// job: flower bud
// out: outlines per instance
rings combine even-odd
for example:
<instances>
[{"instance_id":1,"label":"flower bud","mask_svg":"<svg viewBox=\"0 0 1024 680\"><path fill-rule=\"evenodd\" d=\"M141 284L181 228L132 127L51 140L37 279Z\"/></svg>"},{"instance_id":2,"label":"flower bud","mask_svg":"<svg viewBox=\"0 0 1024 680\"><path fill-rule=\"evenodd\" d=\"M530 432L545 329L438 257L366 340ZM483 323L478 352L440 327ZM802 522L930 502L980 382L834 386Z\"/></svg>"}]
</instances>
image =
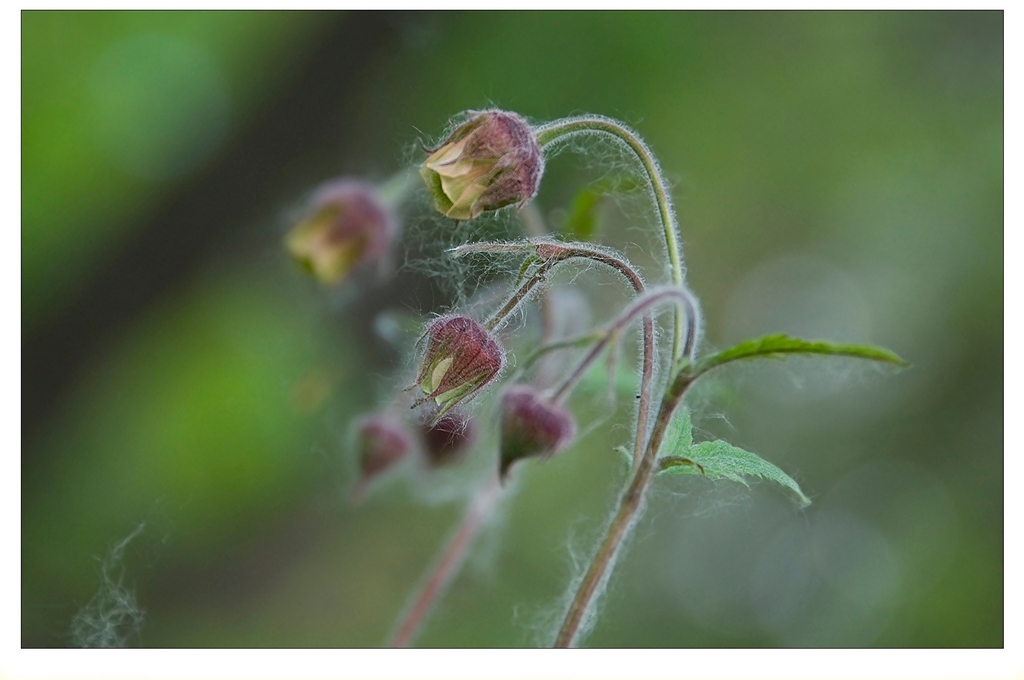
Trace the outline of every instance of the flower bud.
<instances>
[{"instance_id":1,"label":"flower bud","mask_svg":"<svg viewBox=\"0 0 1024 680\"><path fill-rule=\"evenodd\" d=\"M496 109L478 112L456 128L440 146L433 150L421 167L420 173L432 193L436 208L448 217L458 220L472 219L485 211L492 211L515 203L524 204L536 194L544 164L543 155L527 122L517 114Z\"/></svg>"},{"instance_id":2,"label":"flower bud","mask_svg":"<svg viewBox=\"0 0 1024 680\"><path fill-rule=\"evenodd\" d=\"M399 423L386 416L377 415L363 417L357 424L355 434L361 477L353 494L353 500L357 501L361 499L369 482L374 478L400 462L414 447L413 439L405 428Z\"/></svg>"},{"instance_id":3,"label":"flower bud","mask_svg":"<svg viewBox=\"0 0 1024 680\"><path fill-rule=\"evenodd\" d=\"M498 377L505 365L504 351L494 336L479 323L465 316L453 315L438 318L428 326L423 336L426 340L426 346L416 381L425 395L413 405L433 400L439 408L434 420L438 419L459 403L467 400Z\"/></svg>"},{"instance_id":4,"label":"flower bud","mask_svg":"<svg viewBox=\"0 0 1024 680\"><path fill-rule=\"evenodd\" d=\"M338 283L358 266L367 263L381 262L387 256L398 231L397 219L390 208L381 202L373 186L360 180L345 178L325 184L312 197L307 216L290 231L285 241L286 247L297 262L320 282L326 284Z\"/></svg>"},{"instance_id":5,"label":"flower bud","mask_svg":"<svg viewBox=\"0 0 1024 680\"><path fill-rule=\"evenodd\" d=\"M549 457L568 446L576 435L576 426L574 418L564 407L547 399L536 389L527 385L513 385L506 390L501 399L501 414L500 476L504 479L510 466L519 459L536 456Z\"/></svg>"},{"instance_id":6,"label":"flower bud","mask_svg":"<svg viewBox=\"0 0 1024 680\"><path fill-rule=\"evenodd\" d=\"M432 466L440 466L457 462L464 458L475 441L477 428L473 419L457 410L452 410L438 418L428 417L421 422L421 431L426 457Z\"/></svg>"}]
</instances>

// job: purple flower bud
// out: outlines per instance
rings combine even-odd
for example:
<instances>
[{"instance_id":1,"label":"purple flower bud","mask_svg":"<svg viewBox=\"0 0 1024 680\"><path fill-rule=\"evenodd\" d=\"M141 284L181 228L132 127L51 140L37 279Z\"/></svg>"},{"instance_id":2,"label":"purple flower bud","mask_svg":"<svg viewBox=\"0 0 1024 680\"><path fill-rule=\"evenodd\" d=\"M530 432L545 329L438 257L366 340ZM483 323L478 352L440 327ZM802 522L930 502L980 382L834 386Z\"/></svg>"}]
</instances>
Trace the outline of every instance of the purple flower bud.
<instances>
[{"instance_id":1,"label":"purple flower bud","mask_svg":"<svg viewBox=\"0 0 1024 680\"><path fill-rule=\"evenodd\" d=\"M449 315L437 319L428 326L424 334L426 345L416 382L425 395L413 405L433 400L439 408L435 421L457 404L467 400L497 378L505 366L505 353L494 335L477 322L465 316Z\"/></svg>"},{"instance_id":2,"label":"purple flower bud","mask_svg":"<svg viewBox=\"0 0 1024 680\"><path fill-rule=\"evenodd\" d=\"M500 453L500 475L504 479L510 466L519 459L536 456L549 457L568 446L576 436L576 426L574 418L564 407L547 399L536 389L527 385L515 385L508 388L503 395L501 402L502 423Z\"/></svg>"},{"instance_id":3,"label":"purple flower bud","mask_svg":"<svg viewBox=\"0 0 1024 680\"><path fill-rule=\"evenodd\" d=\"M386 258L398 231L398 222L392 210L381 202L373 186L358 179L343 178L324 185L313 194L306 217L288 232L285 243L292 257L321 283L330 284L338 283L361 264L380 262Z\"/></svg>"},{"instance_id":4,"label":"purple flower bud","mask_svg":"<svg viewBox=\"0 0 1024 680\"><path fill-rule=\"evenodd\" d=\"M372 415L364 417L357 422L355 433L356 445L358 452L361 478L353 494L353 500L357 501L361 499L370 480L398 463L407 456L414 446L413 438L402 425L389 417L381 415Z\"/></svg>"},{"instance_id":5,"label":"purple flower bud","mask_svg":"<svg viewBox=\"0 0 1024 680\"><path fill-rule=\"evenodd\" d=\"M456 129L440 146L433 150L422 166L420 172L432 194L437 209L448 217L458 220L472 219L485 211L492 211L515 203L524 204L536 194L544 166L543 155L527 122L516 113L493 109L475 113Z\"/></svg>"},{"instance_id":6,"label":"purple flower bud","mask_svg":"<svg viewBox=\"0 0 1024 680\"><path fill-rule=\"evenodd\" d=\"M477 429L473 419L457 410L452 410L438 418L428 417L421 422L421 430L426 456L431 465L436 466L457 462L463 459L476 439Z\"/></svg>"}]
</instances>

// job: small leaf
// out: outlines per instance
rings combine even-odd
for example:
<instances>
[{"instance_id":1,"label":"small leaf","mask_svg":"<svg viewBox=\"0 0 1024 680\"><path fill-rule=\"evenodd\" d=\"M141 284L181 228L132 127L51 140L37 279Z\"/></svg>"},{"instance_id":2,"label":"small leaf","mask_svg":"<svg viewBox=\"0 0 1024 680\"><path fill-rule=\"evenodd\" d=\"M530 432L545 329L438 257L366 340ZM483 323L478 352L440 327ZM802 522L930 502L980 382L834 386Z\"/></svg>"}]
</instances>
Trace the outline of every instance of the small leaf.
<instances>
[{"instance_id":1,"label":"small leaf","mask_svg":"<svg viewBox=\"0 0 1024 680\"><path fill-rule=\"evenodd\" d=\"M593 237L597 231L597 219L596 210L603 198L602 194L591 188L585 188L578 193L572 203L568 214L562 227L562 231L568 235L581 240L587 240Z\"/></svg>"},{"instance_id":2,"label":"small leaf","mask_svg":"<svg viewBox=\"0 0 1024 680\"><path fill-rule=\"evenodd\" d=\"M699 375L728 362L756 358L783 358L789 354L810 354L846 356L885 362L908 367L907 362L891 351L870 345L844 344L795 338L782 334L777 334L745 341L733 347L706 358L699 362L693 373Z\"/></svg>"},{"instance_id":3,"label":"small leaf","mask_svg":"<svg viewBox=\"0 0 1024 680\"><path fill-rule=\"evenodd\" d=\"M700 443L692 446L685 452L685 456L671 456L661 460L659 474L702 474L711 479L726 479L746 484L743 476L753 476L773 481L786 487L796 493L804 507L811 502L803 493L797 483L780 469L756 455L721 440Z\"/></svg>"},{"instance_id":4,"label":"small leaf","mask_svg":"<svg viewBox=\"0 0 1024 680\"><path fill-rule=\"evenodd\" d=\"M627 366L622 365L616 366L616 372L609 385L609 375L605 366L596 361L587 371L580 381L577 389L585 393L595 394L601 391L612 391L618 399L635 400L638 396L638 378L635 372Z\"/></svg>"},{"instance_id":5,"label":"small leaf","mask_svg":"<svg viewBox=\"0 0 1024 680\"><path fill-rule=\"evenodd\" d=\"M574 238L586 241L593 241L599 230L597 210L605 198L614 193L619 192L625 193L634 190L640 185L637 179L631 175L600 180L581 190L574 198L560 231Z\"/></svg>"},{"instance_id":6,"label":"small leaf","mask_svg":"<svg viewBox=\"0 0 1024 680\"><path fill-rule=\"evenodd\" d=\"M687 456L692 444L692 423L690 415L686 408L680 407L674 414L666 430L659 453L659 457L682 456Z\"/></svg>"}]
</instances>

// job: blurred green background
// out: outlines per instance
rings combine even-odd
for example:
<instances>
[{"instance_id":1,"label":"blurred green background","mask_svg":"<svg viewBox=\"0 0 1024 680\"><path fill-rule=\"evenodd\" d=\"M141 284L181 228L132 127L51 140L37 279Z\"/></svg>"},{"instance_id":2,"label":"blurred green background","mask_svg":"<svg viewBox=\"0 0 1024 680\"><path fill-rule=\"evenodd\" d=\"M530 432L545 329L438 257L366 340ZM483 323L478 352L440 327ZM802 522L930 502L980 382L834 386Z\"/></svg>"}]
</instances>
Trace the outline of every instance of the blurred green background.
<instances>
[{"instance_id":1,"label":"blurred green background","mask_svg":"<svg viewBox=\"0 0 1024 680\"><path fill-rule=\"evenodd\" d=\"M135 595L146 621L125 644L149 646L375 646L381 644L421 573L461 512L458 488L409 471L356 508L346 502L355 467L344 440L351 417L376 407L408 365L374 333L393 310L442 311L446 292L406 271L382 286L326 294L304 279L279 247L290 216L317 183L345 173L383 180L413 159L416 139L435 137L458 111L497 104L539 121L587 111L624 119L645 135L675 185L690 285L702 301L710 349L771 331L880 344L912 361L912 369L893 373L844 362L766 362L734 369L692 399L697 429L757 452L793 475L815 503L802 512L779 489L673 478L658 486L613 579L587 646L1001 646L1003 642L1003 114L1003 20L1001 12L423 13L24 12L22 16L22 645L72 645L71 622L100 586L101 563L111 547L143 525L110 573ZM549 643L576 560L588 555L625 473L608 444L625 442L630 417L628 403L550 463L522 465L518 486L423 632L424 646L523 646ZM555 225L581 186L601 175L601 158L566 154L551 161L537 204ZM646 265L636 200L603 208L604 238ZM617 289L586 273L575 281L602 320ZM406 214L410 231L425 213L421 194ZM492 440L473 454L489 466Z\"/></svg>"}]
</instances>

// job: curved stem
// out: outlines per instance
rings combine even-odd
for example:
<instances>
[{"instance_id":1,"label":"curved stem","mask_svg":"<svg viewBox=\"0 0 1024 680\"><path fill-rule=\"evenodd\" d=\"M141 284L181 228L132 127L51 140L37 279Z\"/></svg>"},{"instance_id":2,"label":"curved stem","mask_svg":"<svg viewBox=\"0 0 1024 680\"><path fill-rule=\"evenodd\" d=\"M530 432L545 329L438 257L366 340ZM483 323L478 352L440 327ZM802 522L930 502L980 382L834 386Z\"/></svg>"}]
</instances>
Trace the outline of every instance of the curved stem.
<instances>
[{"instance_id":1,"label":"curved stem","mask_svg":"<svg viewBox=\"0 0 1024 680\"><path fill-rule=\"evenodd\" d=\"M539 344L543 345L549 343L554 338L557 325L554 306L551 295L548 290L543 290L538 293L537 300L540 314L541 328ZM533 238L541 239L547 236L549 232L543 215L535 202L530 202L518 210L517 214L527 236ZM554 367L551 362L544 362L538 369L535 379L536 383L541 386L550 381L549 375L553 372Z\"/></svg>"},{"instance_id":2,"label":"curved stem","mask_svg":"<svg viewBox=\"0 0 1024 680\"><path fill-rule=\"evenodd\" d=\"M474 253L503 253L535 251L537 257L545 262L554 264L575 259L588 259L615 269L628 281L638 295L642 295L646 289L642 278L626 259L614 252L585 243L573 242L563 243L551 241L522 243L507 243L481 242L458 247L450 250L456 257ZM638 402L636 434L634 441L633 464L637 463L642 453L648 426L656 349L655 345L653 315L646 313L643 320L642 341L643 345L640 396ZM697 313L690 300L691 318ZM527 366L535 357L531 356L526 362Z\"/></svg>"},{"instance_id":3,"label":"curved stem","mask_svg":"<svg viewBox=\"0 0 1024 680\"><path fill-rule=\"evenodd\" d=\"M689 373L680 373L671 383L662 402L647 448L629 486L621 499L618 509L601 544L579 586L555 642L554 647L568 647L573 644L585 619L592 602L609 573L622 542L639 516L646 490L656 470L656 457L671 418L693 380Z\"/></svg>"},{"instance_id":4,"label":"curved stem","mask_svg":"<svg viewBox=\"0 0 1024 680\"><path fill-rule=\"evenodd\" d=\"M540 346L536 349L522 361L521 366L523 370L529 369L533 365L548 354L562 349L584 347L601 340L603 336L603 332L591 332L586 334L577 336L563 340L558 340L550 342Z\"/></svg>"},{"instance_id":5,"label":"curved stem","mask_svg":"<svg viewBox=\"0 0 1024 680\"><path fill-rule=\"evenodd\" d=\"M678 306L690 312L690 328L694 327L697 318L691 312L695 308L691 295L683 288L665 287L653 290L636 300L623 311L575 368L557 389L553 391L552 400L558 402L565 398L609 343L620 335L623 330L641 314L649 315L649 309L668 299L674 298Z\"/></svg>"},{"instance_id":6,"label":"curved stem","mask_svg":"<svg viewBox=\"0 0 1024 680\"><path fill-rule=\"evenodd\" d=\"M621 545L638 518L643 507L642 503L649 483L657 469L657 454L666 430L672 416L695 377L688 369L673 375L663 397L657 418L643 454L635 468L634 477L622 497L617 511L577 590L555 642L555 647L567 647L573 644L592 604L608 575ZM641 306L654 304L671 295L678 298L686 308L689 320L682 344L685 358L693 360L700 321L696 304L689 292L680 288L668 288L651 293L636 302L624 312L617 323L610 329L606 339L611 337L634 318ZM569 380L577 380L588 362L596 358L597 352L592 351Z\"/></svg>"},{"instance_id":7,"label":"curved stem","mask_svg":"<svg viewBox=\"0 0 1024 680\"><path fill-rule=\"evenodd\" d=\"M488 483L478 494L467 510L459 526L436 559L429 574L407 608L386 645L393 648L402 648L410 646L439 597L451 581L466 557L468 550L489 516L502 490L501 484L495 479Z\"/></svg>"},{"instance_id":8,"label":"curved stem","mask_svg":"<svg viewBox=\"0 0 1024 680\"><path fill-rule=\"evenodd\" d=\"M534 128L534 135L542 150L546 150L575 136L597 133L610 136L627 147L634 153L644 170L647 177L648 190L655 202L664 235L667 253L672 271L672 282L679 287L683 287L683 268L679 244L678 225L664 177L654 155L639 135L625 125L607 117L594 115L586 115L557 120ZM673 338L673 362L683 357L683 315L677 311L675 318L675 332Z\"/></svg>"},{"instance_id":9,"label":"curved stem","mask_svg":"<svg viewBox=\"0 0 1024 680\"><path fill-rule=\"evenodd\" d=\"M638 402L636 434L634 438L633 465L637 463L643 450L648 426L655 358L654 323L652 313L646 312L643 318L642 341L642 365L640 391L640 398ZM615 269L625 277L638 295L643 295L646 289L642 279L638 273L624 258L618 257L601 249L586 245L587 244L557 244L562 251L558 256L564 260L580 258L590 259Z\"/></svg>"}]
</instances>

